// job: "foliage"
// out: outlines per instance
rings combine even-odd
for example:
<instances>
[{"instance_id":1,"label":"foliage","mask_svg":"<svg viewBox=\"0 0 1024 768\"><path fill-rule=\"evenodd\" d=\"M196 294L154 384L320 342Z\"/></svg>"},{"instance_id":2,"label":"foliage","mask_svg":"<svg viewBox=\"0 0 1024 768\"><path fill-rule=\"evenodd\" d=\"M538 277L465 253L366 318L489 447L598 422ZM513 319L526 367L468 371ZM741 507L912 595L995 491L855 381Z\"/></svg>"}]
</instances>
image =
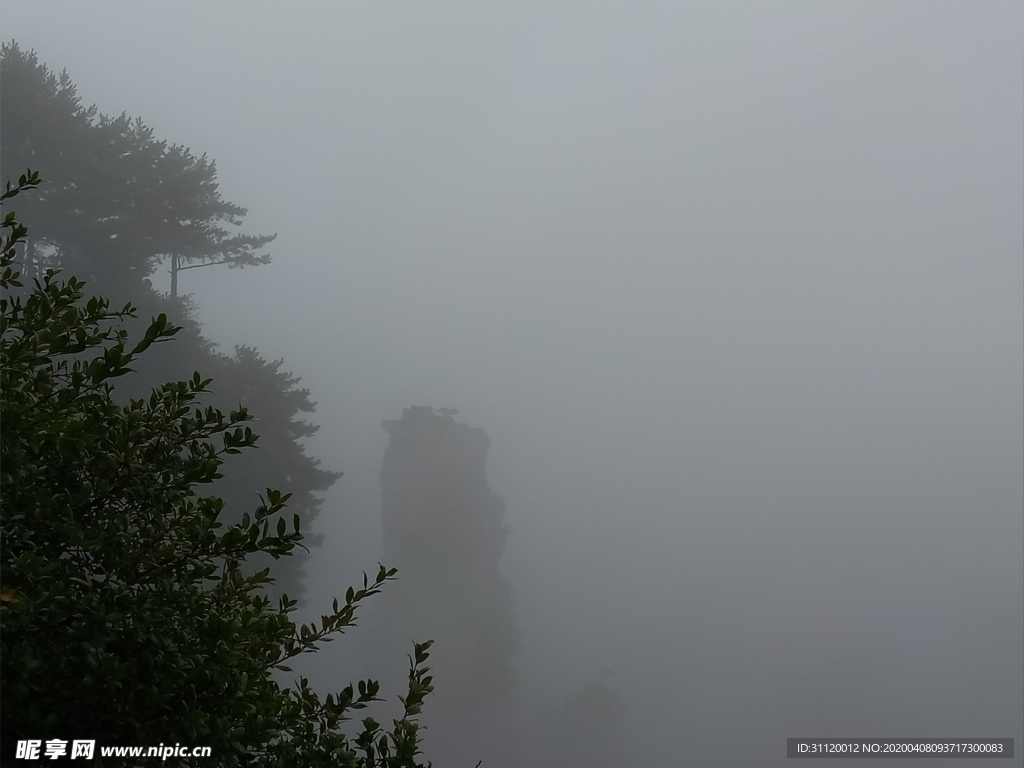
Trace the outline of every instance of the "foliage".
<instances>
[{"instance_id":1,"label":"foliage","mask_svg":"<svg viewBox=\"0 0 1024 768\"><path fill-rule=\"evenodd\" d=\"M2 402L0 406L0 534L0 672L3 676L0 747L9 759L18 738L96 739L100 745L209 745L215 757L195 761L204 766L345 766L407 768L419 765L419 712L433 681L424 665L430 643L415 644L402 715L387 732L372 717L348 724L351 713L379 700L379 684L369 679L321 699L301 677L294 688L282 687L274 678L294 656L311 653L355 624L356 608L396 574L382 565L375 578L348 592L318 624L295 624L289 615L297 603L283 595L274 606L261 588L273 581L269 568L246 574L242 566L253 554L287 557L302 541L298 515L288 524L283 516L289 496L267 488L257 509L232 526L222 523L223 500L199 494L199 487L218 479L224 458L256 445L247 410L241 407L227 415L201 402L211 381L195 373L190 380L163 384L146 397L119 404L113 396L113 380L126 375L149 346L167 341L179 330L160 314L133 345L121 324L134 309L111 310L109 300L85 297L84 284L73 277L63 282L49 269L25 291L16 259L27 232L13 214L7 214L0 272L0 339ZM31 171L2 194L4 201L39 184ZM166 764L192 765L187 758L171 758Z\"/></svg>"},{"instance_id":2,"label":"foliage","mask_svg":"<svg viewBox=\"0 0 1024 768\"><path fill-rule=\"evenodd\" d=\"M296 377L282 369L283 361L267 362L252 348L240 348L232 355L219 354L215 345L204 338L186 297L160 295L149 281L157 267L169 261L176 271L217 264L239 267L266 263L270 258L261 251L274 237L237 234L247 210L221 198L214 163L186 148L155 139L153 130L138 119L105 116L83 105L67 71L55 74L12 41L0 50L0 76L3 99L0 111L0 148L6 167L47 166L47 185L19 203L20 213L33 221L32 237L22 249L22 274L31 279L41 275L47 268L58 268L87 281L94 292L139 307L145 316L164 314L182 329L175 344L154 347L135 367L136 375L114 382L117 398L143 397L162 382L189 377L194 370L203 370L219 383L209 403L227 412L243 401L260 416L261 448L229 459L230 471L216 485L216 494L225 500L225 518L236 522L253 501L253 488L268 485L287 488L292 494L288 509L299 515L307 532L320 511L321 496L341 475L324 469L307 453L303 443L318 428L304 419L316 407ZM275 594L283 590L303 603L303 569L309 554L302 549L277 567ZM125 317L123 326L137 334L145 333L145 325ZM305 546L314 548L320 539L307 536Z\"/></svg>"},{"instance_id":3,"label":"foliage","mask_svg":"<svg viewBox=\"0 0 1024 768\"><path fill-rule=\"evenodd\" d=\"M193 155L188 148L155 139L153 130L137 118L101 116L94 106L84 107L66 70L58 76L39 63L34 52L25 52L13 41L0 51L0 83L4 96L0 122L3 161L13 168L46 163L48 170L47 190L23 206L22 214L33 220L32 268L74 266L76 275L118 296L136 293L159 264L172 256L182 268L217 263L238 267L267 263L270 257L260 251L275 237L234 233L247 210L220 198L215 162Z\"/></svg>"},{"instance_id":4,"label":"foliage","mask_svg":"<svg viewBox=\"0 0 1024 768\"><path fill-rule=\"evenodd\" d=\"M325 470L306 452L303 442L318 431L318 427L298 417L315 409L308 390L301 387L299 378L281 369L284 361L267 361L252 347L237 347L231 356L218 353L193 329L186 326L177 336L174 344L155 347L135 366L137 375L117 381L116 393L119 397L142 397L161 381L189 375L197 366L218 384L208 398L208 403L228 413L243 402L256 417L256 426L262 438L257 449L226 457L225 476L214 483L213 492L225 501L224 520L238 521L241 511L250 508L255 497L253 490L270 484L290 491L289 510L301 518L305 537L303 544L311 550L322 543L322 537L308 533L320 510L321 500L319 493L330 487L341 474ZM275 570L276 583L271 594L286 592L304 605L304 567L310 558L307 550L299 550L286 560L279 562ZM169 305L165 313L173 311Z\"/></svg>"}]
</instances>

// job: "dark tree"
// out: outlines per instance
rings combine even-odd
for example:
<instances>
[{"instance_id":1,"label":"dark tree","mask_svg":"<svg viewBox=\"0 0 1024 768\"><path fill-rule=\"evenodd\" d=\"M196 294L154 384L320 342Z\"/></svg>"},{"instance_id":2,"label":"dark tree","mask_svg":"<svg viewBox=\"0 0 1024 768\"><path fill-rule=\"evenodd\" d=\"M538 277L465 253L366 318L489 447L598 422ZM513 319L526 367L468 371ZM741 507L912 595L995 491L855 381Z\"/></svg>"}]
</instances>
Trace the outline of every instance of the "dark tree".
<instances>
[{"instance_id":1,"label":"dark tree","mask_svg":"<svg viewBox=\"0 0 1024 768\"><path fill-rule=\"evenodd\" d=\"M267 361L252 347L238 346L231 357L218 355L209 370L218 384L219 393L212 401L224 411L245 402L253 413L258 414L256 426L261 435L260 449L228 459L229 476L216 484L215 489L224 499L229 509L248 509L253 503L253 489L265 484L268 477L291 491L289 509L300 516L306 525L317 517L322 502L319 493L330 487L342 474L321 469L318 461L308 456L302 442L317 432L320 427L301 419L297 415L313 413L315 406L308 389L301 388L299 378L282 369L283 360ZM302 579L308 557L304 552L277 567L277 585L291 596L303 594ZM306 535L305 545L311 549L323 544L323 535Z\"/></svg>"},{"instance_id":2,"label":"dark tree","mask_svg":"<svg viewBox=\"0 0 1024 768\"><path fill-rule=\"evenodd\" d=\"M430 643L415 645L401 714L388 731L368 717L355 729L344 727L352 712L378 701L378 683L365 680L321 700L304 678L285 688L276 680L291 658L311 652L354 624L356 607L396 574L382 566L313 625L295 625L290 616L296 602L281 598L275 606L262 588L273 581L271 571L242 568L253 554L285 559L302 540L299 518L283 519L288 496L270 488L237 524L224 524L222 499L200 492L219 478L224 457L246 452L256 441L244 406L225 414L204 402L210 381L196 373L188 380L162 384L142 399L116 401L111 382L130 373L142 354L161 346L179 330L160 314L132 344L121 324L133 308L114 311L106 299L85 297L83 282L46 271L30 290L23 290L17 260L26 230L9 213L0 261L0 422L0 535L0 675L0 763L13 762L18 740L96 740L99 747L174 744L212 749L211 757L173 756L162 764L177 766L419 768L419 710L432 682L423 666ZM5 200L38 183L31 172L3 194ZM134 764L96 751L97 765Z\"/></svg>"},{"instance_id":3,"label":"dark tree","mask_svg":"<svg viewBox=\"0 0 1024 768\"><path fill-rule=\"evenodd\" d=\"M48 183L22 203L22 214L33 220L33 233L24 247L25 277L36 277L48 268L64 269L120 303L131 302L148 315L165 314L183 328L175 344L157 348L138 363L138 376L116 382L116 393L122 397L140 396L164 381L188 377L195 370L211 371L219 383L216 404L227 410L247 401L260 410L260 430L266 437L259 450L232 459L232 471L217 487L227 504L226 515L237 519L251 505L253 488L270 484L292 493L292 507L308 530L320 510L321 496L341 474L322 470L301 442L317 430L303 418L315 409L307 390L299 388L299 378L282 370L283 361L268 362L247 347L228 357L204 338L186 296L164 296L154 291L148 279L162 262L171 264L173 281L180 270L219 264L235 267L263 264L270 259L261 249L274 238L237 233L247 210L220 198L214 162L156 138L140 119L99 116L95 107L84 107L67 72L56 75L13 41L0 50L0 148L5 168L45 167ZM302 551L278 573L277 588L292 597L304 595L301 577L307 556ZM126 328L140 333L145 330L128 318ZM320 539L311 537L306 546L316 546Z\"/></svg>"},{"instance_id":4,"label":"dark tree","mask_svg":"<svg viewBox=\"0 0 1024 768\"><path fill-rule=\"evenodd\" d=\"M39 62L34 52L25 52L13 41L0 51L0 147L5 167L47 167L47 189L24 205L22 213L34 222L27 269L34 272L46 267L73 268L77 276L119 296L135 296L159 264L169 260L175 284L179 270L218 263L236 267L268 263L269 257L260 250L275 237L237 233L247 210L220 198L215 164L205 156L195 157L188 148L158 140L139 118L100 116L94 106L84 107L66 70L58 76Z\"/></svg>"}]
</instances>

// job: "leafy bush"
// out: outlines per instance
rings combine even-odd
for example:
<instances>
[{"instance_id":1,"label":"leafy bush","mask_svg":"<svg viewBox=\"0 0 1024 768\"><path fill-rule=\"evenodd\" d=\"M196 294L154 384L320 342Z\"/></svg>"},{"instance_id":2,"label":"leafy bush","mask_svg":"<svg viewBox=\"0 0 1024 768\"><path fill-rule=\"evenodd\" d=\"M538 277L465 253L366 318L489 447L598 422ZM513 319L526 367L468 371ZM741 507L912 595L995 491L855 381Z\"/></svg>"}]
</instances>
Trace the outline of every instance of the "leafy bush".
<instances>
[{"instance_id":1,"label":"leafy bush","mask_svg":"<svg viewBox=\"0 0 1024 768\"><path fill-rule=\"evenodd\" d=\"M214 757L194 761L205 766L345 766L418 767L420 707L433 686L425 664L430 642L414 645L403 715L388 731L370 717L346 731L351 713L379 700L379 684L368 679L322 700L302 677L294 688L282 687L274 677L294 657L312 652L354 624L357 606L396 575L382 565L374 578L349 591L318 624L295 624L289 616L296 604L285 595L273 605L262 589L273 581L269 568L248 574L241 566L256 552L284 558L302 544L298 515L288 524L283 516L289 496L268 488L254 512L230 527L218 521L225 506L219 498L201 495L197 488L218 478L223 458L256 445L245 407L225 414L200 402L211 382L196 373L190 380L163 384L147 398L119 404L113 396L111 380L130 373L133 361L152 344L168 341L178 329L160 314L134 345L118 324L133 314L131 305L113 311L104 298L86 298L83 282L48 271L29 288L22 286L16 257L27 231L10 212L3 220L0 315L0 387L0 530L4 539L0 567L0 673L3 678L0 741L3 759L12 759L17 739L96 739L99 745L207 745ZM1 195L5 201L40 184L31 171ZM172 758L166 764L191 765L190 759Z\"/></svg>"}]
</instances>

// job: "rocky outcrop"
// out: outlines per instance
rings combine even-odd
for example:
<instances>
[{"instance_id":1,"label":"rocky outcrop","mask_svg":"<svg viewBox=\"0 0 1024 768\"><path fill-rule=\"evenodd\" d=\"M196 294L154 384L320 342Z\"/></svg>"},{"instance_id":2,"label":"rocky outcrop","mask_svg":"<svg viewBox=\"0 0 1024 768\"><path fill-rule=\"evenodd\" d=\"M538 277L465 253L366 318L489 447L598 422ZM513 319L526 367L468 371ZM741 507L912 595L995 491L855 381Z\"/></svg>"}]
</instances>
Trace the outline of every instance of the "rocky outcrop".
<instances>
[{"instance_id":1,"label":"rocky outcrop","mask_svg":"<svg viewBox=\"0 0 1024 768\"><path fill-rule=\"evenodd\" d=\"M590 681L564 700L560 707L543 708L536 713L529 764L533 768L562 768L566 766L586 766L590 768L619 768L627 764L624 740L625 705L617 690L612 686L609 672L603 672L601 680Z\"/></svg>"},{"instance_id":2,"label":"rocky outcrop","mask_svg":"<svg viewBox=\"0 0 1024 768\"><path fill-rule=\"evenodd\" d=\"M381 472L382 510L385 553L388 562L403 563L416 568L417 576L436 581L457 566L462 588L472 587L476 597L482 597L498 573L498 564L508 531L503 524L504 501L490 491L486 476L486 458L490 440L483 431L455 421L449 409L436 410L424 405L404 409L402 420L383 420L382 425L390 437Z\"/></svg>"},{"instance_id":3,"label":"rocky outcrop","mask_svg":"<svg viewBox=\"0 0 1024 768\"><path fill-rule=\"evenodd\" d=\"M455 421L455 411L414 405L403 410L402 418L381 422L390 439L381 470L382 517L386 564L399 568L399 580L384 591L386 635L397 638L434 639L431 662L435 675L436 693L427 708L428 742L440 740L467 748L467 723L472 723L471 732L484 733L489 718L509 732L508 710L514 696L514 658L518 645L510 587L498 568L507 533L504 501L490 490L486 473L487 450L491 442L483 430ZM472 754L482 760L480 752L504 737L496 732Z\"/></svg>"}]
</instances>

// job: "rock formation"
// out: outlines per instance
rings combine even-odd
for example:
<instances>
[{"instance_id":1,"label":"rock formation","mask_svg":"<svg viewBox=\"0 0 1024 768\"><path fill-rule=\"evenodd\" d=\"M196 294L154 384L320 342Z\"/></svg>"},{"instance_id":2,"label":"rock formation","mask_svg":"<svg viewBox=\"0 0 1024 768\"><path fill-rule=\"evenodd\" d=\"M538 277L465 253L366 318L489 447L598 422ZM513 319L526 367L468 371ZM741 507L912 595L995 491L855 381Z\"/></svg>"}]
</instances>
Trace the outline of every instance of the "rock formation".
<instances>
[{"instance_id":1,"label":"rock formation","mask_svg":"<svg viewBox=\"0 0 1024 768\"><path fill-rule=\"evenodd\" d=\"M497 743L512 735L509 713L514 696L514 658L518 644L509 585L500 573L499 564L506 537L503 500L491 491L486 476L487 450L491 442L483 430L455 421L452 410L415 406L404 409L401 419L381 422L390 439L381 470L382 514L386 563L399 569L399 579L383 593L386 635L407 642L410 637L435 640L431 660L437 690L427 706L428 740L471 749L472 765L498 748ZM508 760L486 759L485 765L511 764ZM500 726L506 733L492 732L484 744L479 739ZM465 738L472 732L477 740Z\"/></svg>"},{"instance_id":2,"label":"rock formation","mask_svg":"<svg viewBox=\"0 0 1024 768\"><path fill-rule=\"evenodd\" d=\"M535 717L533 740L529 765L533 768L562 768L566 766L586 766L590 768L617 768L628 765L623 735L625 712L625 704L605 672L602 680L589 681L563 702L561 707L542 708Z\"/></svg>"}]
</instances>

